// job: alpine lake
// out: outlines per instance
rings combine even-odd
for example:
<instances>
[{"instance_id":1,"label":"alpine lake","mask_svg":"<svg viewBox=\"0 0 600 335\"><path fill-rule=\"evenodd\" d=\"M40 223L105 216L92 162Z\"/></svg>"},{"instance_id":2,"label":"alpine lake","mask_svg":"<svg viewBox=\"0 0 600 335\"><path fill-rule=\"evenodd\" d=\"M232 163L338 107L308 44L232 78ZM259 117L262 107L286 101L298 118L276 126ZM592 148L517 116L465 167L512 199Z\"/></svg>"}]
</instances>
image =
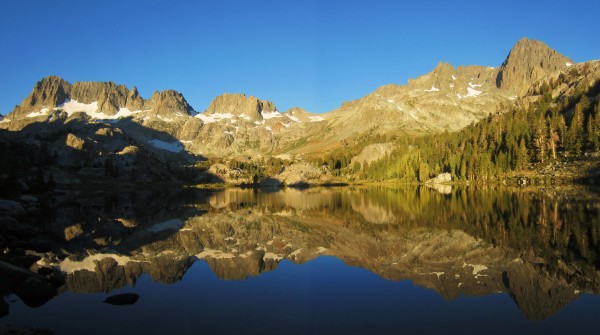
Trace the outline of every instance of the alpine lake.
<instances>
[{"instance_id":1,"label":"alpine lake","mask_svg":"<svg viewBox=\"0 0 600 335\"><path fill-rule=\"evenodd\" d=\"M50 201L50 208L42 223L49 250L32 254L39 258L32 268L50 268L64 278L54 297L40 304L29 302L11 291L4 294L5 315L0 320L0 325L28 329L45 329L57 334L521 334L595 333L600 327L600 191L586 186L535 188L448 186L437 189L415 186L389 187L349 186L299 189L276 189L228 188L220 190L116 190L112 192L66 191L55 194Z\"/></svg>"}]
</instances>

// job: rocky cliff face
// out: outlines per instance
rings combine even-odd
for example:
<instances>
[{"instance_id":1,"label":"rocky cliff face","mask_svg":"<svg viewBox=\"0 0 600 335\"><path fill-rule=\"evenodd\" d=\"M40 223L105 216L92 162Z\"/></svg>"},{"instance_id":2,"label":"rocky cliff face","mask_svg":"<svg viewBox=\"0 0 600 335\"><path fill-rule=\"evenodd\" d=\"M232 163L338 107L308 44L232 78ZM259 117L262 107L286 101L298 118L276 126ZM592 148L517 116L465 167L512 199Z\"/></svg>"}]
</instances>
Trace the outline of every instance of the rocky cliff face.
<instances>
[{"instance_id":1,"label":"rocky cliff face","mask_svg":"<svg viewBox=\"0 0 600 335\"><path fill-rule=\"evenodd\" d=\"M244 94L233 94L227 93L219 96L214 99L205 112L208 115L217 113L220 114L232 114L236 116L247 116L251 120L263 120L262 113L265 112L273 112L277 110L275 106L271 101L261 100L252 96L248 97Z\"/></svg>"},{"instance_id":2,"label":"rocky cliff face","mask_svg":"<svg viewBox=\"0 0 600 335\"><path fill-rule=\"evenodd\" d=\"M167 117L175 115L179 116L188 115L194 111L192 107L190 106L181 93L173 90L165 90L167 91L155 92L149 100L144 104L144 108L152 109L155 114L163 117Z\"/></svg>"},{"instance_id":3,"label":"rocky cliff face","mask_svg":"<svg viewBox=\"0 0 600 335\"><path fill-rule=\"evenodd\" d=\"M193 108L189 105L181 93L171 90L155 92L149 100L145 101L134 86L131 91L124 85L111 82L77 82L72 85L59 77L49 76L37 83L32 92L10 115L9 119L18 121L29 118L33 121L39 121L39 117L47 118L56 110L64 110L70 114L76 112L95 113L109 117L130 116L130 114L145 111L164 117L172 117L176 115L188 115L193 112Z\"/></svg>"},{"instance_id":4,"label":"rocky cliff face","mask_svg":"<svg viewBox=\"0 0 600 335\"><path fill-rule=\"evenodd\" d=\"M112 82L76 82L73 86L72 91L70 95L70 99L85 104L90 104L94 102L98 103L97 111L109 115L114 115L119 111L120 107L126 107L129 90L123 85L117 85Z\"/></svg>"},{"instance_id":5,"label":"rocky cliff face","mask_svg":"<svg viewBox=\"0 0 600 335\"><path fill-rule=\"evenodd\" d=\"M22 101L7 117L9 120L25 118L29 113L38 112L45 108L50 109L64 102L69 96L72 86L67 82L61 78L56 76L49 76L37 82L29 96Z\"/></svg>"},{"instance_id":6,"label":"rocky cliff face","mask_svg":"<svg viewBox=\"0 0 600 335\"><path fill-rule=\"evenodd\" d=\"M517 42L502 65L498 73L496 83L498 88L511 92L519 96L525 95L529 89L532 83L542 79L557 71L573 65L573 61L548 47L547 45L539 41L524 38Z\"/></svg>"}]
</instances>

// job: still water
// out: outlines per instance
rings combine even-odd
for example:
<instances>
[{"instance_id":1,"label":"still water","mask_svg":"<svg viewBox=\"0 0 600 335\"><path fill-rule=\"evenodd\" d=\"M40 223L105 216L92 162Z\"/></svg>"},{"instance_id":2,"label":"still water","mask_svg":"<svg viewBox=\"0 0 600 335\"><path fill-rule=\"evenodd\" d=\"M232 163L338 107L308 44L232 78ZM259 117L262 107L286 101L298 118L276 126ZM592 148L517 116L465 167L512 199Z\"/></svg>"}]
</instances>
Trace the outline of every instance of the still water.
<instances>
[{"instance_id":1,"label":"still water","mask_svg":"<svg viewBox=\"0 0 600 335\"><path fill-rule=\"evenodd\" d=\"M561 189L504 189L460 188L441 192L426 188L377 188L345 187L331 188L273 190L233 189L214 191L188 190L156 193L123 191L112 194L66 194L55 199L45 228L57 241L52 251L45 253L40 265L59 267L66 277L59 295L38 308L30 308L12 294L5 297L11 310L0 323L50 329L57 334L104 334L108 333L155 334L379 334L424 333L496 334L517 333L589 333L600 328L600 198L595 191L581 188ZM110 305L102 301L118 293L138 293L139 299L130 305Z\"/></svg>"}]
</instances>

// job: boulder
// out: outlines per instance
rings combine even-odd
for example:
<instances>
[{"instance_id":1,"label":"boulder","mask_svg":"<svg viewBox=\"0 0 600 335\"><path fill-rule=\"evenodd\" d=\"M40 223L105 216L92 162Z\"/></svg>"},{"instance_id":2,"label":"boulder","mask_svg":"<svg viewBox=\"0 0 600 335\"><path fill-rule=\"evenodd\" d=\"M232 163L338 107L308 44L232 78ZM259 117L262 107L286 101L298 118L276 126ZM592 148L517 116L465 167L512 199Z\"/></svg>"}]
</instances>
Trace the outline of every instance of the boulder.
<instances>
[{"instance_id":1,"label":"boulder","mask_svg":"<svg viewBox=\"0 0 600 335\"><path fill-rule=\"evenodd\" d=\"M137 302L138 298L139 300L139 295L135 293L121 293L123 294L118 294L108 297L102 302L107 303L113 305L131 305Z\"/></svg>"},{"instance_id":2,"label":"boulder","mask_svg":"<svg viewBox=\"0 0 600 335\"><path fill-rule=\"evenodd\" d=\"M452 181L452 177L450 173L440 173L442 174L438 174L435 178L430 179L425 182L428 184L439 184L448 183Z\"/></svg>"},{"instance_id":3,"label":"boulder","mask_svg":"<svg viewBox=\"0 0 600 335\"><path fill-rule=\"evenodd\" d=\"M58 294L57 291L53 286L49 284L47 280L42 279L35 277L31 277L27 279L16 288L15 293L25 304L33 308L41 306Z\"/></svg>"},{"instance_id":4,"label":"boulder","mask_svg":"<svg viewBox=\"0 0 600 335\"><path fill-rule=\"evenodd\" d=\"M66 138L65 143L68 147L81 151L84 150L85 142L86 141L82 139L71 133L69 133Z\"/></svg>"}]
</instances>

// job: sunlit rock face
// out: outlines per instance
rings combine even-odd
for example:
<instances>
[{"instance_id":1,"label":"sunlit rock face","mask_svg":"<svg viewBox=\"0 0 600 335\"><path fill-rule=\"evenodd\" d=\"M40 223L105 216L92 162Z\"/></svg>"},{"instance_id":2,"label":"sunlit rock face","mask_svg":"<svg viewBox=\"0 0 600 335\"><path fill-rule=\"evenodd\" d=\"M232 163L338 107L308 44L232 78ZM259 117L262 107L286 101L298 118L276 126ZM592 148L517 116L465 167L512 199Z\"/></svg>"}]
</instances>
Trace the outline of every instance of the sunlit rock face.
<instances>
[{"instance_id":1,"label":"sunlit rock face","mask_svg":"<svg viewBox=\"0 0 600 335\"><path fill-rule=\"evenodd\" d=\"M319 155L326 151L339 148L350 142L362 147L367 144L355 139L379 136L418 135L456 131L487 117L511 111L517 106L524 106L540 98L534 91L545 83L572 72L572 76L552 92L553 97L566 97L580 85L591 85L599 78L598 60L577 64L541 42L525 38L517 42L499 67L471 65L457 66L442 62L432 66L431 72L410 80L406 85L387 84L360 98L341 103L340 107L323 114L312 114L298 107L282 112L269 100L239 93L225 93L218 96L207 106L195 109L188 103L182 93L172 90L155 92L146 100L140 96L136 87L129 89L124 85L111 82L76 82L72 84L57 76L49 76L39 81L28 96L0 123L0 127L16 131L22 130L36 123L46 123L46 128L63 113L70 117L84 118L86 123L109 122L123 130L127 136L142 143L155 139L171 143L177 141L180 148L176 153L228 157L254 157L258 155ZM356 160L362 162L369 161L386 151L384 143L378 143ZM165 146L158 146L155 155L173 153ZM83 127L77 135L84 138L87 134Z\"/></svg>"},{"instance_id":2,"label":"sunlit rock face","mask_svg":"<svg viewBox=\"0 0 600 335\"><path fill-rule=\"evenodd\" d=\"M506 90L520 96L525 95L530 88L531 84L547 77L552 74L569 67L575 63L572 60L551 49L545 44L539 41L523 38L514 45L500 69L497 76L497 86L502 89Z\"/></svg>"},{"instance_id":3,"label":"sunlit rock face","mask_svg":"<svg viewBox=\"0 0 600 335\"><path fill-rule=\"evenodd\" d=\"M65 273L66 283L62 290L81 292L106 292L133 284L145 272L156 283L177 283L195 262L205 262L220 279L240 280L276 270L280 262L288 261L300 264L324 255L335 256L351 266L363 268L389 280L411 280L414 284L433 289L448 300L463 295L487 295L499 292L508 293L529 319L546 319L585 292L599 294L600 279L594 257L600 231L596 230L599 207L596 195L578 191L562 194L507 190L456 188L449 195L427 188L384 189L362 188L332 189L286 190L275 192L246 189L228 189L221 191L193 191L155 196L149 193L123 194L113 197L86 198L79 195L65 196L57 201L71 206L59 206L54 220L47 228L65 237L39 264L56 267Z\"/></svg>"}]
</instances>

